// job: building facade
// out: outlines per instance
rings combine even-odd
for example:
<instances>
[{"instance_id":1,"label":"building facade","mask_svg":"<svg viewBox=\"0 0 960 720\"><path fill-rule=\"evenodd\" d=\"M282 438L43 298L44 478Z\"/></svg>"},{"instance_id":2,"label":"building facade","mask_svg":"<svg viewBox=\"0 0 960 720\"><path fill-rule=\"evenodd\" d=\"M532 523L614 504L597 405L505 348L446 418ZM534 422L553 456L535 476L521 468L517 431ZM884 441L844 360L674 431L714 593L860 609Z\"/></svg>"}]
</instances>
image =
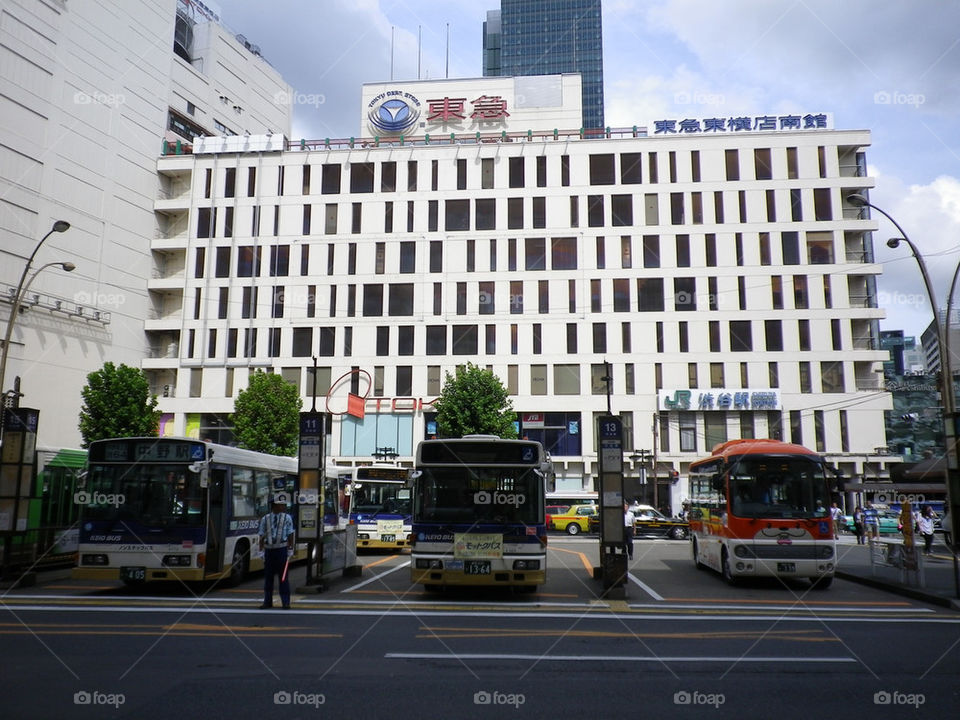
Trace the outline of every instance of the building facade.
<instances>
[{"instance_id":1,"label":"building facade","mask_svg":"<svg viewBox=\"0 0 960 720\"><path fill-rule=\"evenodd\" d=\"M461 117L435 118L431 133L383 135L343 143L283 144L275 138L250 138L248 146L218 147L158 160L158 172L185 191L158 209L187 231L152 243L153 252L182 273L149 281L149 293L159 314L146 324L154 346L170 350L143 363L162 399L165 434L206 436L218 431L251 372L268 369L300 387L306 405L330 413L327 453L345 464L368 462L385 447L410 463L418 441L437 432L431 408L448 372L469 361L492 369L509 389L522 435L545 442L556 463L559 488L591 489L597 473L596 418L610 409L624 419L627 477L640 478L642 465L656 469L661 504L679 503L685 491L673 481L717 443L740 437L777 437L815 448L852 477L885 478L884 412L892 407L883 386L877 299L871 232L877 225L845 198L874 186L866 171L867 130L832 130L825 115L740 118L737 122L656 120L634 134L596 138L531 124L538 114L578 115L580 97L561 78L545 78L542 105L526 114L511 78L484 87L475 80L364 86L363 123L393 119L402 124L457 99L501 108L498 121L475 131Z\"/></svg>"},{"instance_id":2,"label":"building facade","mask_svg":"<svg viewBox=\"0 0 960 720\"><path fill-rule=\"evenodd\" d=\"M581 73L582 79L582 129L605 128L604 109L601 0L501 0L499 11L489 11L483 27L483 76L519 76Z\"/></svg>"},{"instance_id":3,"label":"building facade","mask_svg":"<svg viewBox=\"0 0 960 720\"><path fill-rule=\"evenodd\" d=\"M210 5L184 0L134 0L110 4L49 0L13 0L4 4L0 33L5 63L0 82L0 129L5 137L0 151L0 322L7 324L22 270L38 242L58 219L71 223L67 232L52 234L34 258L34 271L51 262L71 262L77 267L69 274L54 266L37 273L13 329L3 391L10 393L18 383L20 395L9 400L40 410L39 443L56 447L79 447L77 420L86 376L109 361L139 366L145 355L155 354L144 333L144 320L157 312L146 286L151 275L176 276L177 268L154 261L153 246L187 231L153 209L158 197L176 196L180 190L168 175L157 175L156 158L164 144L187 146L195 135L289 132L291 118L290 87L249 45L212 20Z\"/></svg>"}]
</instances>

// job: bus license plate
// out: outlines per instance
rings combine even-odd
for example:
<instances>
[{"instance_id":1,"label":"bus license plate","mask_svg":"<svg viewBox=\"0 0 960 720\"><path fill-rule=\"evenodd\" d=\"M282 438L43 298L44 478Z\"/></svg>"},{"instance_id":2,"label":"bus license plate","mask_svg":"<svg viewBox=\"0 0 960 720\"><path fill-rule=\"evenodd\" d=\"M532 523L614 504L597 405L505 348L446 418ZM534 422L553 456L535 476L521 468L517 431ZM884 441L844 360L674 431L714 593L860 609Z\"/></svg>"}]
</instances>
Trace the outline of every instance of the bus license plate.
<instances>
[{"instance_id":1,"label":"bus license plate","mask_svg":"<svg viewBox=\"0 0 960 720\"><path fill-rule=\"evenodd\" d=\"M381 541L384 542L395 542L397 537L393 534L383 534L385 535L381 535Z\"/></svg>"},{"instance_id":2,"label":"bus license plate","mask_svg":"<svg viewBox=\"0 0 960 720\"><path fill-rule=\"evenodd\" d=\"M780 573L792 573L796 572L796 563L778 562L777 565L777 571Z\"/></svg>"},{"instance_id":3,"label":"bus license plate","mask_svg":"<svg viewBox=\"0 0 960 720\"><path fill-rule=\"evenodd\" d=\"M488 561L464 561L464 575L487 575L491 574L491 563Z\"/></svg>"},{"instance_id":4,"label":"bus license plate","mask_svg":"<svg viewBox=\"0 0 960 720\"><path fill-rule=\"evenodd\" d=\"M145 567L135 567L125 566L120 568L120 578L122 581L141 582L145 581Z\"/></svg>"}]
</instances>

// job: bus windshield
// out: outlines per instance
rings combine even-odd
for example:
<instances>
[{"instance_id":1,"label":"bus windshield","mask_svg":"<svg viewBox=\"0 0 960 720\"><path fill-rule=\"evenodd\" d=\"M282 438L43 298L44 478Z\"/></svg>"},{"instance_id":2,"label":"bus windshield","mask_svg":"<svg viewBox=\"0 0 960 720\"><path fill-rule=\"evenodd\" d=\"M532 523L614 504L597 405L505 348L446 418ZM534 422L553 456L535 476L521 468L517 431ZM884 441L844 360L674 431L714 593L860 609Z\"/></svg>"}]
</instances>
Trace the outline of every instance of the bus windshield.
<instances>
[{"instance_id":1,"label":"bus windshield","mask_svg":"<svg viewBox=\"0 0 960 720\"><path fill-rule=\"evenodd\" d=\"M91 464L87 476L84 518L92 520L119 521L135 521L149 527L188 526L203 526L205 520L204 495L199 483L199 475L187 470L183 464L137 464Z\"/></svg>"},{"instance_id":2,"label":"bus windshield","mask_svg":"<svg viewBox=\"0 0 960 720\"><path fill-rule=\"evenodd\" d=\"M426 467L418 480L414 511L417 522L500 523L542 524L543 507L541 486L544 479L532 468L502 467Z\"/></svg>"},{"instance_id":3,"label":"bus windshield","mask_svg":"<svg viewBox=\"0 0 960 720\"><path fill-rule=\"evenodd\" d=\"M822 465L804 457L741 456L730 465L729 477L730 511L735 516L751 518L817 518L829 516L828 505L829 489Z\"/></svg>"},{"instance_id":4,"label":"bus windshield","mask_svg":"<svg viewBox=\"0 0 960 720\"><path fill-rule=\"evenodd\" d=\"M403 485L398 483L383 484L372 481L362 481L355 484L353 507L355 513L374 515L380 513L396 515L410 515L411 509L410 490Z\"/></svg>"}]
</instances>

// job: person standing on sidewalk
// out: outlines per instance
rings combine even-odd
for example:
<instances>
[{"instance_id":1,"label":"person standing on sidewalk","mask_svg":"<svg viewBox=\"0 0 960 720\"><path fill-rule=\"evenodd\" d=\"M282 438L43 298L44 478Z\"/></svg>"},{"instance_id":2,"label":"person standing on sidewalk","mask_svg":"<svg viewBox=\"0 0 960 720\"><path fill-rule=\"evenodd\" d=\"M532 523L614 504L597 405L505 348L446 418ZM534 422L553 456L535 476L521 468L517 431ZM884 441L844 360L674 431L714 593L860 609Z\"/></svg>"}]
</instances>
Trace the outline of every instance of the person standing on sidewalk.
<instances>
[{"instance_id":1,"label":"person standing on sidewalk","mask_svg":"<svg viewBox=\"0 0 960 720\"><path fill-rule=\"evenodd\" d=\"M871 501L867 501L864 511L864 526L868 540L875 540L879 539L879 516L878 511L874 507Z\"/></svg>"},{"instance_id":2,"label":"person standing on sidewalk","mask_svg":"<svg viewBox=\"0 0 960 720\"><path fill-rule=\"evenodd\" d=\"M917 527L924 540L924 555L930 555L932 544L934 537L934 518L931 506L924 506L917 520Z\"/></svg>"},{"instance_id":3,"label":"person standing on sidewalk","mask_svg":"<svg viewBox=\"0 0 960 720\"><path fill-rule=\"evenodd\" d=\"M833 502L830 510L834 525L835 536L839 536L843 531L843 511L839 508L837 503Z\"/></svg>"},{"instance_id":4,"label":"person standing on sidewalk","mask_svg":"<svg viewBox=\"0 0 960 720\"><path fill-rule=\"evenodd\" d=\"M279 591L283 609L290 609L290 583L286 571L288 557L292 556L294 548L294 533L292 517L286 512L287 501L285 495L275 494L271 499L271 511L261 518L258 532L259 536L259 548L264 554L264 599L260 609L267 609L273 607L273 588L275 575L280 576Z\"/></svg>"},{"instance_id":5,"label":"person standing on sidewalk","mask_svg":"<svg viewBox=\"0 0 960 720\"><path fill-rule=\"evenodd\" d=\"M865 522L864 512L861 506L857 505L854 510L853 515L854 530L858 544L864 544Z\"/></svg>"}]
</instances>

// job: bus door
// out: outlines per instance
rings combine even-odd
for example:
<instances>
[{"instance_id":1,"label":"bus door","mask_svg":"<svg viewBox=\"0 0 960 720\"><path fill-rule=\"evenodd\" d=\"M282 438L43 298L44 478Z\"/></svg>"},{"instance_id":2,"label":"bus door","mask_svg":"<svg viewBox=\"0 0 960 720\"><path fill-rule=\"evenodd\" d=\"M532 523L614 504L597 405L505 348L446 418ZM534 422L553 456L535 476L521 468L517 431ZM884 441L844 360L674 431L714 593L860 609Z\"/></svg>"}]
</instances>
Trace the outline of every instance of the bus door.
<instances>
[{"instance_id":1,"label":"bus door","mask_svg":"<svg viewBox=\"0 0 960 720\"><path fill-rule=\"evenodd\" d=\"M224 520L225 511L224 502L224 490L226 483L226 468L220 467L212 467L210 471L207 545L205 570L207 574L218 573L223 569L223 562L226 524Z\"/></svg>"}]
</instances>

